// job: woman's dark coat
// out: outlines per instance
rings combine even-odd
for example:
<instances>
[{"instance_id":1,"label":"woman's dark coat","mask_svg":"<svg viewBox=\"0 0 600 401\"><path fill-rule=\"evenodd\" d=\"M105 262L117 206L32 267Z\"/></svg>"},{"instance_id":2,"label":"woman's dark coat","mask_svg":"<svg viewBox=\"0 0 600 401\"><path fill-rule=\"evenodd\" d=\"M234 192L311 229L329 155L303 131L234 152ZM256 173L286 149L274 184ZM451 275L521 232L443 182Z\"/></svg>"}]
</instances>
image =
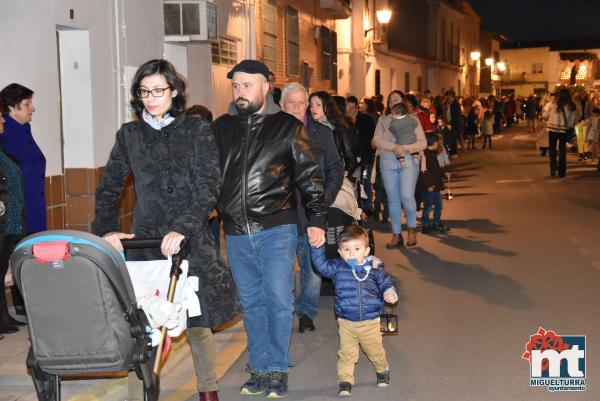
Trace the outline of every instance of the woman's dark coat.
<instances>
[{"instance_id":1,"label":"woman's dark coat","mask_svg":"<svg viewBox=\"0 0 600 401\"><path fill-rule=\"evenodd\" d=\"M223 262L215 252L214 238L207 224L208 214L215 206L219 190L219 166L214 135L210 124L202 118L179 116L168 126L160 130L155 130L143 121L135 121L123 125L119 131L96 194L96 210L92 230L97 235L122 231L119 222L118 204L128 175L133 172L136 200L132 228L136 238L160 238L172 230L189 238L192 246L189 258L190 275L198 275L200 283L199 297L202 311L201 316L188 319L188 326L210 327L223 324L237 315L240 311L236 292L229 268ZM130 259L161 259L162 255L156 249L133 254Z\"/></svg>"}]
</instances>

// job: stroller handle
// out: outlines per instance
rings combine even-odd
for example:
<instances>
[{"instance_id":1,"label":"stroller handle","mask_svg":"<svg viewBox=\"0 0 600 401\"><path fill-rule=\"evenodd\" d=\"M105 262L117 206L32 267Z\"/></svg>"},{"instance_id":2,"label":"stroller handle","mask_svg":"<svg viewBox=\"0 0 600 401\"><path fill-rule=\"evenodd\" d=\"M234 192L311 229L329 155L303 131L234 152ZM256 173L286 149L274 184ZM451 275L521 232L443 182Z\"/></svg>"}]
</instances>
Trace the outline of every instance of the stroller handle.
<instances>
[{"instance_id":1,"label":"stroller handle","mask_svg":"<svg viewBox=\"0 0 600 401\"><path fill-rule=\"evenodd\" d=\"M121 242L124 249L135 249L156 248L160 248L162 242L162 238L153 238L151 239L122 239Z\"/></svg>"},{"instance_id":2,"label":"stroller handle","mask_svg":"<svg viewBox=\"0 0 600 401\"><path fill-rule=\"evenodd\" d=\"M149 239L122 239L121 242L125 250L130 249L160 248L162 242L162 238L153 238ZM179 246L180 250L172 256L174 261L176 261L177 265L179 266L184 258L189 254L190 248L190 243L188 239L184 238L181 242Z\"/></svg>"}]
</instances>

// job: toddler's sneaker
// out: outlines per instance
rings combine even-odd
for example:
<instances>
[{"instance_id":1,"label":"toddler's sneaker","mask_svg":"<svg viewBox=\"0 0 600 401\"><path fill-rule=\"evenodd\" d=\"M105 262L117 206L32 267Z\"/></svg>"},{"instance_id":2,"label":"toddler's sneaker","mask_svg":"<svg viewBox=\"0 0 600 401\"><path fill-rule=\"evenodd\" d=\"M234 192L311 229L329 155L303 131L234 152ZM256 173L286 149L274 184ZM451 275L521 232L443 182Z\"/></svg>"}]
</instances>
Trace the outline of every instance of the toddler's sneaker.
<instances>
[{"instance_id":1,"label":"toddler's sneaker","mask_svg":"<svg viewBox=\"0 0 600 401\"><path fill-rule=\"evenodd\" d=\"M241 386L240 393L242 395L255 395L262 394L267 386L269 381L269 379L266 373L256 371L252 369L248 368L247 370L250 374L250 378Z\"/></svg>"},{"instance_id":2,"label":"toddler's sneaker","mask_svg":"<svg viewBox=\"0 0 600 401\"><path fill-rule=\"evenodd\" d=\"M377 373L377 387L385 387L389 386L390 380L390 375L389 371L386 371L381 373Z\"/></svg>"},{"instance_id":3,"label":"toddler's sneaker","mask_svg":"<svg viewBox=\"0 0 600 401\"><path fill-rule=\"evenodd\" d=\"M287 385L288 378L288 374L284 372L271 372L269 376L270 379L265 393L268 398L280 398L284 397L288 395L288 383Z\"/></svg>"},{"instance_id":4,"label":"toddler's sneaker","mask_svg":"<svg viewBox=\"0 0 600 401\"><path fill-rule=\"evenodd\" d=\"M348 382L341 382L340 384L339 382L339 387L338 396L342 397L346 397L351 395L352 387L352 385Z\"/></svg>"}]
</instances>

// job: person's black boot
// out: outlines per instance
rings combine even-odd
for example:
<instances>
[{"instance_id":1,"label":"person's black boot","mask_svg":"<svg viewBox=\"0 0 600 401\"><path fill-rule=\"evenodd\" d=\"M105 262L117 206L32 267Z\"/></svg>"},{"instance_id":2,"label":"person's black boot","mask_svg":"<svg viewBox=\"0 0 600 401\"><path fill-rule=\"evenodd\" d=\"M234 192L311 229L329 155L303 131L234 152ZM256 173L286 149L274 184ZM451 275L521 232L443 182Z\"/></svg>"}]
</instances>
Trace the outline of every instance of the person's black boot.
<instances>
[{"instance_id":1,"label":"person's black boot","mask_svg":"<svg viewBox=\"0 0 600 401\"><path fill-rule=\"evenodd\" d=\"M0 320L0 334L10 334L15 333L19 331L18 327L5 322L4 320Z\"/></svg>"},{"instance_id":2,"label":"person's black boot","mask_svg":"<svg viewBox=\"0 0 600 401\"><path fill-rule=\"evenodd\" d=\"M11 323L10 319L12 319L8 313L7 304L5 298L0 300L0 333L5 334L9 334L17 332L19 330L17 326ZM1 296L5 294L0 294Z\"/></svg>"},{"instance_id":3,"label":"person's black boot","mask_svg":"<svg viewBox=\"0 0 600 401\"><path fill-rule=\"evenodd\" d=\"M316 328L315 328L313 320L308 316L304 315L300 315L302 316L299 316L299 331L300 333L304 333L306 331L315 331Z\"/></svg>"},{"instance_id":4,"label":"person's black boot","mask_svg":"<svg viewBox=\"0 0 600 401\"><path fill-rule=\"evenodd\" d=\"M23 326L27 325L27 323L19 321L20 320L15 319L9 314L8 313L7 321L11 324L17 326Z\"/></svg>"}]
</instances>

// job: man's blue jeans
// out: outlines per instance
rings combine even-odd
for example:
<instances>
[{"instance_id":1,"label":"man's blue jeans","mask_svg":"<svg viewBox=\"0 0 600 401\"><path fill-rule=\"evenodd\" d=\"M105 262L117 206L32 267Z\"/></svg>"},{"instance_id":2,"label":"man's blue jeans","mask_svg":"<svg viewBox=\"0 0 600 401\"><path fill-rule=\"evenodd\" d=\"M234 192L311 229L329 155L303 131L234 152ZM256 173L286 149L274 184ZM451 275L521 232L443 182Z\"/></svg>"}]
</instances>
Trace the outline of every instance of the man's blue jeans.
<instances>
[{"instance_id":1,"label":"man's blue jeans","mask_svg":"<svg viewBox=\"0 0 600 401\"><path fill-rule=\"evenodd\" d=\"M289 364L288 350L291 336L293 308L293 263L297 247L297 225L283 225L252 234L227 237L228 258L243 311L244 322L248 340L249 367L260 372L276 371L287 372Z\"/></svg>"},{"instance_id":2,"label":"man's blue jeans","mask_svg":"<svg viewBox=\"0 0 600 401\"><path fill-rule=\"evenodd\" d=\"M424 227L430 226L430 220L429 215L433 205L434 211L433 216L434 224L440 224L441 220L442 208L442 197L440 191L434 191L430 192L426 191L423 194L424 206L422 214L422 223Z\"/></svg>"},{"instance_id":3,"label":"man's blue jeans","mask_svg":"<svg viewBox=\"0 0 600 401\"><path fill-rule=\"evenodd\" d=\"M393 234L401 234L402 212L403 208L406 215L406 223L409 228L416 228L416 211L415 190L419 172L419 163L414 160L412 156L408 156L404 158L404 165L402 165L396 160L386 159L382 157L380 160L380 173L383 180L388 201L389 211Z\"/></svg>"},{"instance_id":4,"label":"man's blue jeans","mask_svg":"<svg viewBox=\"0 0 600 401\"><path fill-rule=\"evenodd\" d=\"M307 233L298 234L297 256L300 268L300 293L296 301L295 310L297 315L305 315L314 320L318 312L321 284L321 277L313 268L310 256L310 247Z\"/></svg>"}]
</instances>

